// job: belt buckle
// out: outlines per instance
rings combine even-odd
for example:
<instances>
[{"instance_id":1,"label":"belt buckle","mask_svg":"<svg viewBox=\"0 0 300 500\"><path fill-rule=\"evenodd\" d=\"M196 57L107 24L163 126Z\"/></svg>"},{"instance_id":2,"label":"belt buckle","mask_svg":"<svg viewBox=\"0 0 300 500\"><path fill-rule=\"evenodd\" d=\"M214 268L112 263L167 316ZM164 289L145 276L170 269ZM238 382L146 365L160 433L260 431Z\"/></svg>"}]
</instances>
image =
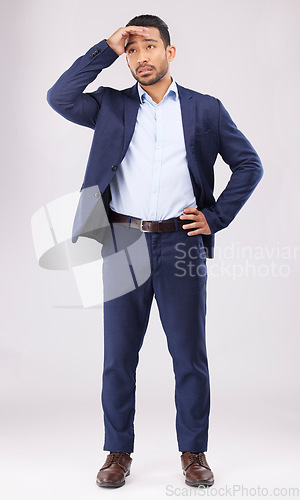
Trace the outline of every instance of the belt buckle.
<instances>
[{"instance_id":1,"label":"belt buckle","mask_svg":"<svg viewBox=\"0 0 300 500\"><path fill-rule=\"evenodd\" d=\"M141 219L140 222L140 226L139 228L141 232L151 232L151 231L143 229L143 222L152 222L144 219Z\"/></svg>"}]
</instances>

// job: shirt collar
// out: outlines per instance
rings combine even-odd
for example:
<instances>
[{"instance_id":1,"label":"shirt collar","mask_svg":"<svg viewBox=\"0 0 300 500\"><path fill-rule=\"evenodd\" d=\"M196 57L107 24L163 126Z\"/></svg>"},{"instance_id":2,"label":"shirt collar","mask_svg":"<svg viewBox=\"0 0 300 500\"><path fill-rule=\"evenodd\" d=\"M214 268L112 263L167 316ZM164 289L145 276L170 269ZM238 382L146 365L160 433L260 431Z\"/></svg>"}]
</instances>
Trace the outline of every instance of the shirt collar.
<instances>
[{"instance_id":1,"label":"shirt collar","mask_svg":"<svg viewBox=\"0 0 300 500\"><path fill-rule=\"evenodd\" d=\"M169 94L173 96L176 101L178 98L178 91L177 86L175 82L172 77L172 82L167 91L163 99ZM138 91L141 104L142 103L143 103L145 99L149 98L151 99L149 95L141 86L138 82Z\"/></svg>"}]
</instances>

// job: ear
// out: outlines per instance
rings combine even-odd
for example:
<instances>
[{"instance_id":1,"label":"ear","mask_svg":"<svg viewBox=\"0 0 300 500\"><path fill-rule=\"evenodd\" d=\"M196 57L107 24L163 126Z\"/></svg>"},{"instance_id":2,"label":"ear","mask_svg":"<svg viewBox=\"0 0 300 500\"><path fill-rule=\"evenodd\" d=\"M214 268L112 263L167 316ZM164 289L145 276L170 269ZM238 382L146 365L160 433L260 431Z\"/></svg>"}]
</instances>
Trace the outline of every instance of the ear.
<instances>
[{"instance_id":1,"label":"ear","mask_svg":"<svg viewBox=\"0 0 300 500\"><path fill-rule=\"evenodd\" d=\"M166 50L167 52L167 57L169 62L173 61L173 58L174 60L176 54L176 50L175 46L171 45L169 45Z\"/></svg>"}]
</instances>

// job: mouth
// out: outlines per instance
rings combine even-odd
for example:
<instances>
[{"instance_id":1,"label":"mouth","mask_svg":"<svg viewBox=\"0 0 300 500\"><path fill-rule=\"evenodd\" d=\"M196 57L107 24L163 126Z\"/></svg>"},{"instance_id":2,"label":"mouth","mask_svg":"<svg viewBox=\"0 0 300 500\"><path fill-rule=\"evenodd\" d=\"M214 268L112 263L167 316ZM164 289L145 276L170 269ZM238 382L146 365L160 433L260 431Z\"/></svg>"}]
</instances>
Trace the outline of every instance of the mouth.
<instances>
[{"instance_id":1,"label":"mouth","mask_svg":"<svg viewBox=\"0 0 300 500\"><path fill-rule=\"evenodd\" d=\"M150 67L142 67L138 69L138 74L142 75L146 75L152 72L152 68Z\"/></svg>"}]
</instances>

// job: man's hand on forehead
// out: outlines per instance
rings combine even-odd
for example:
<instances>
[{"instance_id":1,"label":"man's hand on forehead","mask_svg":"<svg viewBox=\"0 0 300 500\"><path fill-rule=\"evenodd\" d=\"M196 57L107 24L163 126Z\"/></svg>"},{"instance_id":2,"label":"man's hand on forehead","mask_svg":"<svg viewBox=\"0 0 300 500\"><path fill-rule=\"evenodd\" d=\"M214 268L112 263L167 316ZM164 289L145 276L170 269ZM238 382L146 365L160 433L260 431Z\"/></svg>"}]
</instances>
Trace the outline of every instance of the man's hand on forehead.
<instances>
[{"instance_id":1,"label":"man's hand on forehead","mask_svg":"<svg viewBox=\"0 0 300 500\"><path fill-rule=\"evenodd\" d=\"M149 31L148 27L136 26L128 26L126 27L121 27L112 35L106 41L111 48L119 55L123 54L125 51L125 47L130 37L135 35L144 36L144 37L149 35Z\"/></svg>"}]
</instances>

